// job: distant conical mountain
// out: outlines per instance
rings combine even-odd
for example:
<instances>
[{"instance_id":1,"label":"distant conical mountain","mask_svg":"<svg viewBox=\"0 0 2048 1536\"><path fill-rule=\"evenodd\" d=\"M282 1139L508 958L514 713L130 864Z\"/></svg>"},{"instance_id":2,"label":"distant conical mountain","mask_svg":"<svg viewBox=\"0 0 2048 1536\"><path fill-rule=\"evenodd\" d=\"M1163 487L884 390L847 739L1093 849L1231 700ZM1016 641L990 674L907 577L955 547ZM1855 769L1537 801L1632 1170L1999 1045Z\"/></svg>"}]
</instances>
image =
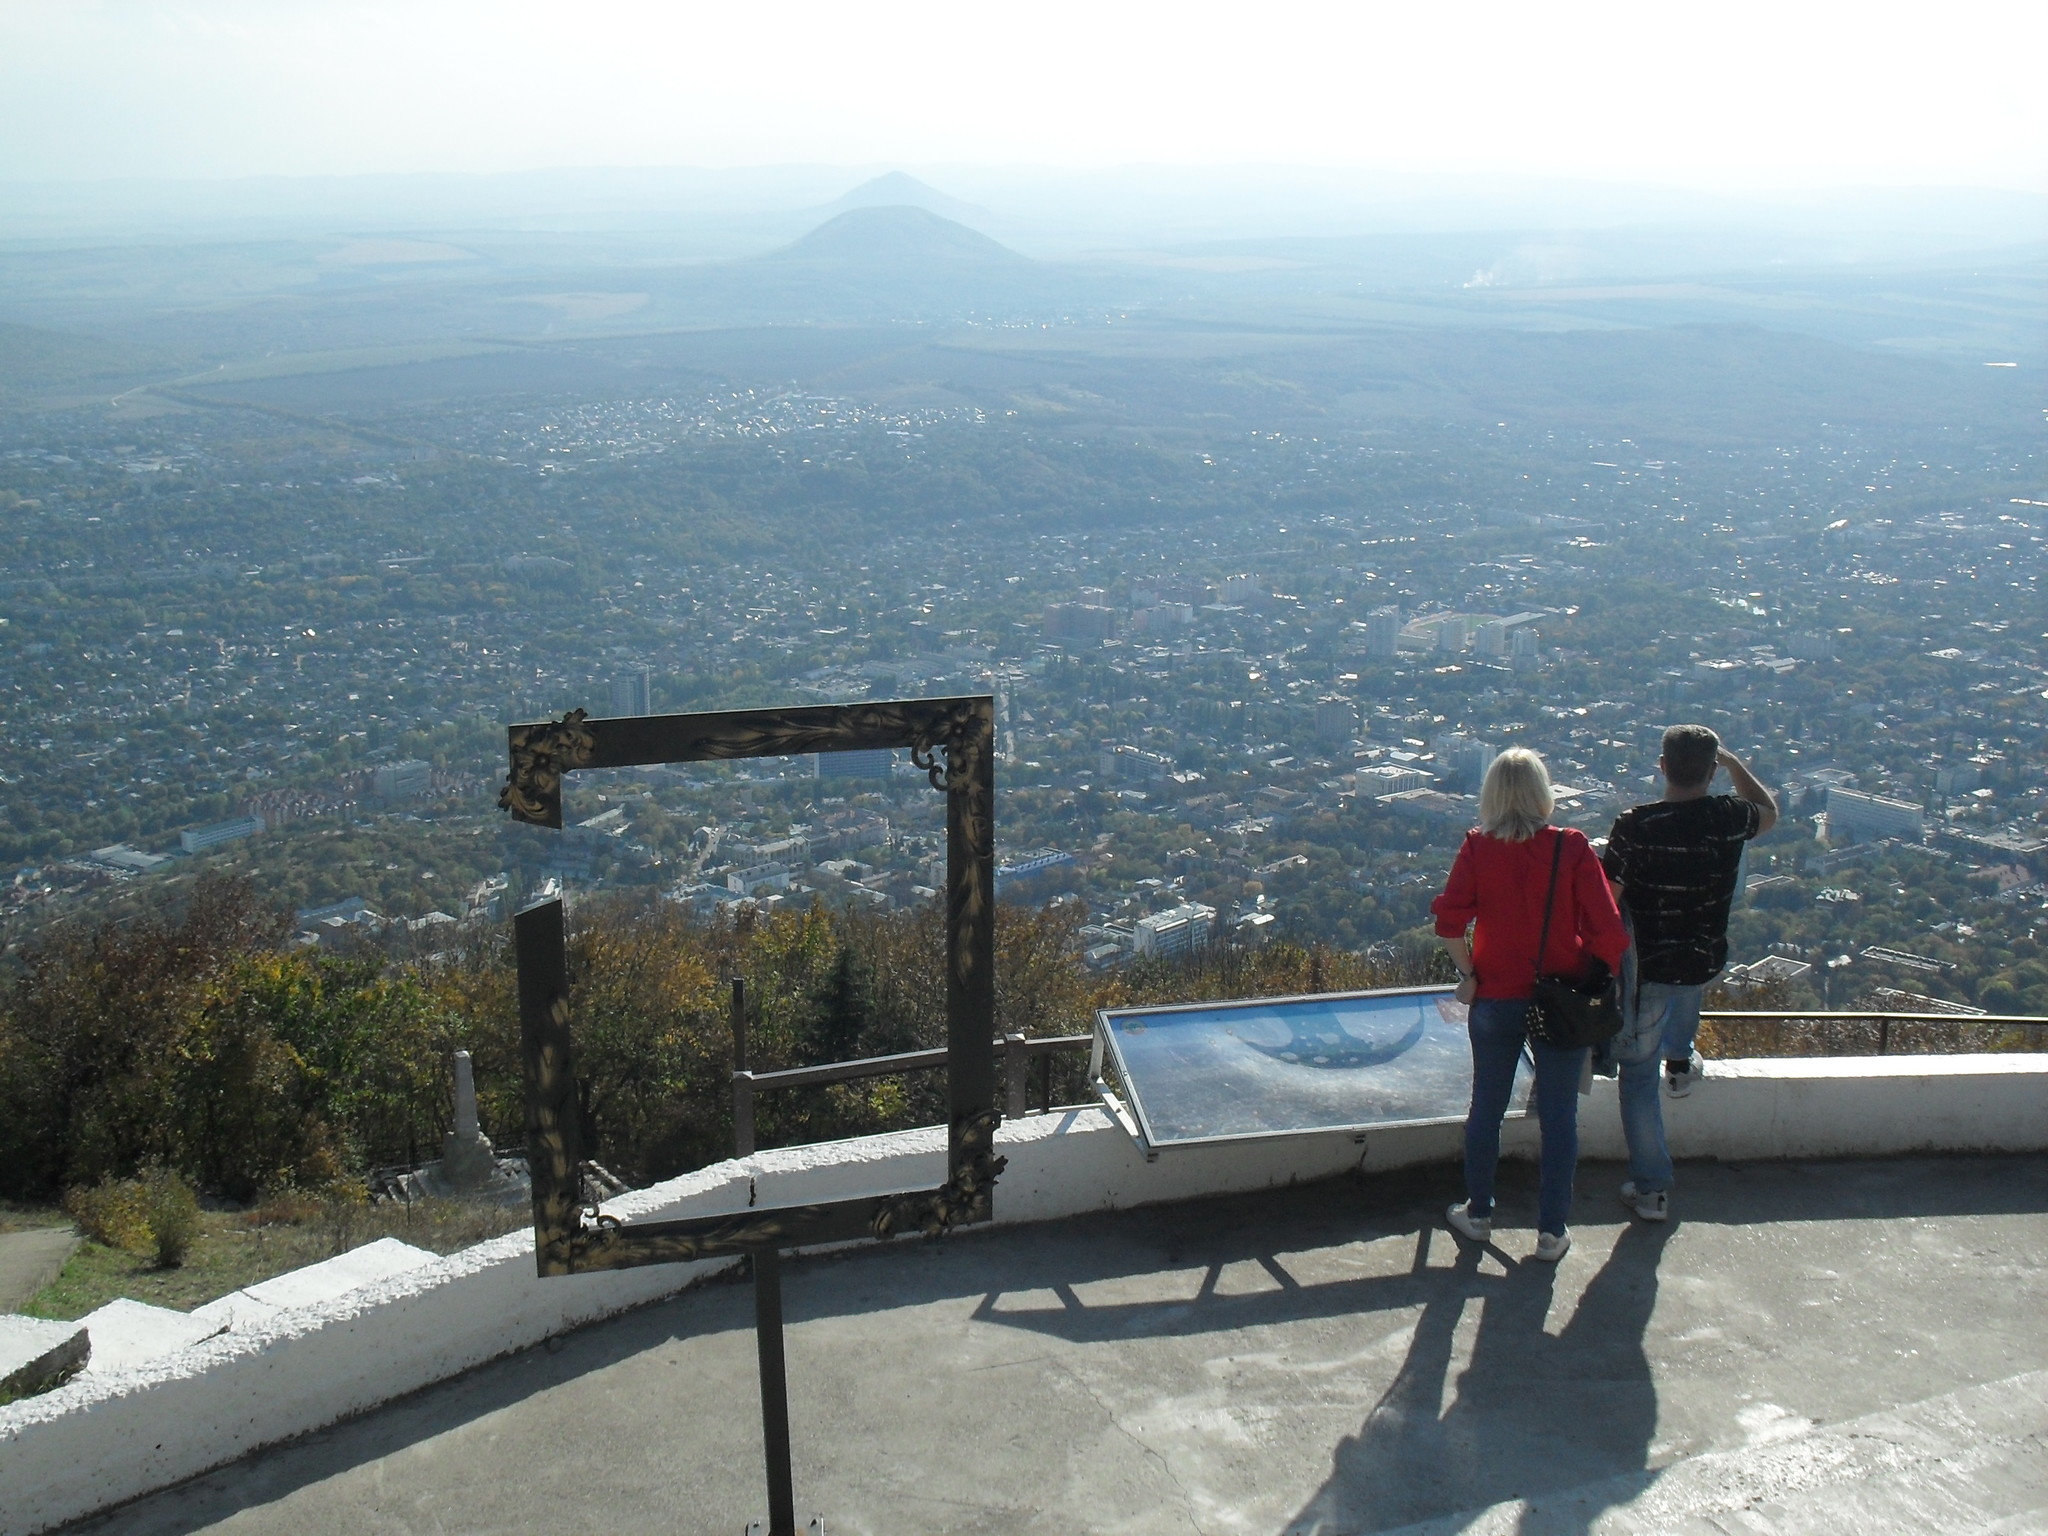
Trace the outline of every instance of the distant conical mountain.
<instances>
[{"instance_id":1,"label":"distant conical mountain","mask_svg":"<svg viewBox=\"0 0 2048 1536\"><path fill-rule=\"evenodd\" d=\"M850 209L829 218L787 247L734 262L679 271L677 281L705 311L757 321L924 322L979 316L1066 311L1085 301L1087 280L1060 264L1033 260L958 222L915 206L886 205Z\"/></svg>"},{"instance_id":2,"label":"distant conical mountain","mask_svg":"<svg viewBox=\"0 0 2048 1536\"><path fill-rule=\"evenodd\" d=\"M835 216L793 244L762 259L781 264L805 263L848 269L876 269L900 274L924 270L963 274L971 270L1014 271L1033 265L1025 257L962 224L917 207L900 205L856 208Z\"/></svg>"},{"instance_id":3,"label":"distant conical mountain","mask_svg":"<svg viewBox=\"0 0 2048 1536\"><path fill-rule=\"evenodd\" d=\"M901 171L893 171L864 182L827 206L824 211L831 213L874 207L916 207L952 220L972 225L984 223L991 217L987 210L948 195Z\"/></svg>"}]
</instances>

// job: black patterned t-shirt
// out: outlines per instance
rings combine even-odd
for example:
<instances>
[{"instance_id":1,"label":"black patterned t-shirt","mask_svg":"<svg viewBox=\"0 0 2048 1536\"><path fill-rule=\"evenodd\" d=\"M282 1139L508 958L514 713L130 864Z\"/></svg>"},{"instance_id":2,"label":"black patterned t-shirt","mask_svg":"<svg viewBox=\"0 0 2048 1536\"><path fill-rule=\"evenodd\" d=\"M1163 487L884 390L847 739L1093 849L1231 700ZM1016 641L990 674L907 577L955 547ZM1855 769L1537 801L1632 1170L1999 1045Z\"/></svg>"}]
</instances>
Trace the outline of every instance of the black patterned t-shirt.
<instances>
[{"instance_id":1,"label":"black patterned t-shirt","mask_svg":"<svg viewBox=\"0 0 2048 1536\"><path fill-rule=\"evenodd\" d=\"M1701 985L1716 976L1726 963L1728 947L1726 932L1744 845L1761 827L1758 806L1725 793L1680 801L1658 801L1632 807L1616 818L1602 862L1610 879L1623 886L1621 904L1631 920L1639 977L1644 981L1683 985Z\"/></svg>"}]
</instances>

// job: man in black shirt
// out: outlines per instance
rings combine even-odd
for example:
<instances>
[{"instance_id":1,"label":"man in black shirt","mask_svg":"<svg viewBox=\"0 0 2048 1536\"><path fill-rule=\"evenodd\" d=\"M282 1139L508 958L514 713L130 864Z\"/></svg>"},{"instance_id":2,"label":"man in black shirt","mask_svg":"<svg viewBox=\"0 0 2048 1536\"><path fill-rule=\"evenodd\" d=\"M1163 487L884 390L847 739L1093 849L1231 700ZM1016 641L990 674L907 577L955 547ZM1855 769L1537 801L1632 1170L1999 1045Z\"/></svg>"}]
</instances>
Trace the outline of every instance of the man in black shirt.
<instances>
[{"instance_id":1,"label":"man in black shirt","mask_svg":"<svg viewBox=\"0 0 2048 1536\"><path fill-rule=\"evenodd\" d=\"M1773 796L1711 730L1700 724L1667 729L1658 765L1667 785L1662 800L1631 807L1615 820L1602 860L1634 939L1622 975L1625 1022L1612 1047L1620 1075L1619 1097L1632 1170L1621 1196L1646 1220L1667 1220L1672 1171L1657 1088L1660 1057L1671 1097L1689 1094L1702 1065L1693 1049L1704 986L1718 976L1727 961L1727 926L1745 843L1771 829L1779 815ZM1714 796L1708 791L1717 767L1727 769L1735 793Z\"/></svg>"}]
</instances>

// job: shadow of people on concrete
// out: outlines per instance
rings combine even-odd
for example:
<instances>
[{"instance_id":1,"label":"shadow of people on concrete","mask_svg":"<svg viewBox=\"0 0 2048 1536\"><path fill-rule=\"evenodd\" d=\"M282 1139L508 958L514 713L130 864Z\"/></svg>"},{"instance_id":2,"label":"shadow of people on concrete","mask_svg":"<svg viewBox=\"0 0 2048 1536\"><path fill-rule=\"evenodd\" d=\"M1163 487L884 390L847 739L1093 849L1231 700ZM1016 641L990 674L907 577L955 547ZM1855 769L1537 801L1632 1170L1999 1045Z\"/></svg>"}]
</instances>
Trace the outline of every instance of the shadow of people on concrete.
<instances>
[{"instance_id":1,"label":"shadow of people on concrete","mask_svg":"<svg viewBox=\"0 0 2048 1536\"><path fill-rule=\"evenodd\" d=\"M1586 1531L1606 1503L1583 1498L1545 1503L1539 1496L1644 1470L1657 1422L1657 1398L1643 1341L1657 1294L1657 1266L1670 1228L1632 1224L1580 1296L1569 1323L1555 1336L1546 1331L1559 1270L1533 1260L1512 1265L1506 1277L1482 1275L1483 1249L1461 1245L1455 1267L1436 1276L1402 1367L1357 1434L1338 1444L1329 1478L1286 1527L1284 1536L1360 1536L1430 1521L1455 1531L1488 1506L1528 1499L1519 1528L1563 1536ZM1461 1324L1474 1300L1481 1308L1467 1359L1448 1407L1443 1404Z\"/></svg>"}]
</instances>

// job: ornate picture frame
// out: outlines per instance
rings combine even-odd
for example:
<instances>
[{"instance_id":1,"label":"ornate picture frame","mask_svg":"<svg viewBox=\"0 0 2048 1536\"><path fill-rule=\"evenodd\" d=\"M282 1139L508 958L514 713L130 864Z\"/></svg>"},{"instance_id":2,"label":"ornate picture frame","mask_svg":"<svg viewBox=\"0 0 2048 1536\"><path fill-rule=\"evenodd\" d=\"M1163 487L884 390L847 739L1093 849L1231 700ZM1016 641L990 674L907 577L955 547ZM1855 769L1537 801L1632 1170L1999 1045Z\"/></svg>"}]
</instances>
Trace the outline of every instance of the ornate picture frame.
<instances>
[{"instance_id":1,"label":"ornate picture frame","mask_svg":"<svg viewBox=\"0 0 2048 1536\"><path fill-rule=\"evenodd\" d=\"M938 1189L674 1221L623 1223L584 1204L564 914L560 897L534 903L513 917L523 1051L528 1166L532 1182L537 1272L544 1277L712 1258L916 1231L931 1233L990 1219L993 1187L1005 1161L992 1153L999 1118L994 1073L994 698L977 696L662 716L590 718L579 708L559 720L515 725L508 729L510 769L498 803L520 822L560 829L564 776L573 771L904 747L947 799L946 970L949 1177Z\"/></svg>"}]
</instances>

